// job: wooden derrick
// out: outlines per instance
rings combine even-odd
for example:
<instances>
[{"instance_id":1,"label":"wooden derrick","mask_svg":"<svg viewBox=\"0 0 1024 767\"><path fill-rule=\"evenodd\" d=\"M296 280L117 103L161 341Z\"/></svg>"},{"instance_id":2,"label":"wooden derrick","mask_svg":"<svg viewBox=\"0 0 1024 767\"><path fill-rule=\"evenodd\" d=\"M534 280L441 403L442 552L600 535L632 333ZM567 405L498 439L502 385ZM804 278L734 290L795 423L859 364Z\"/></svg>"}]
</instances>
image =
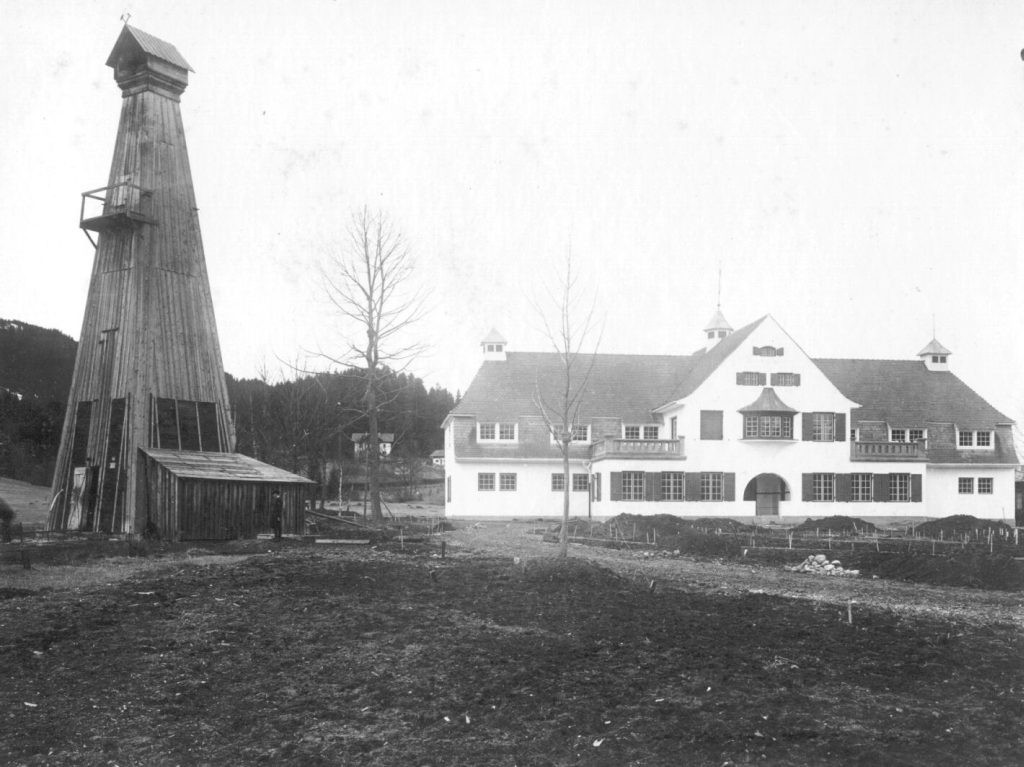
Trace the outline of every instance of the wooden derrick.
<instances>
[{"instance_id":1,"label":"wooden derrick","mask_svg":"<svg viewBox=\"0 0 1024 767\"><path fill-rule=\"evenodd\" d=\"M97 246L52 490L54 498L49 521L50 529L126 533L143 533L149 520L140 490L140 448L231 453L236 446L180 108L191 67L173 46L126 24L107 61L124 96L107 187L84 192L80 226ZM180 529L167 529L164 534L177 538Z\"/></svg>"}]
</instances>

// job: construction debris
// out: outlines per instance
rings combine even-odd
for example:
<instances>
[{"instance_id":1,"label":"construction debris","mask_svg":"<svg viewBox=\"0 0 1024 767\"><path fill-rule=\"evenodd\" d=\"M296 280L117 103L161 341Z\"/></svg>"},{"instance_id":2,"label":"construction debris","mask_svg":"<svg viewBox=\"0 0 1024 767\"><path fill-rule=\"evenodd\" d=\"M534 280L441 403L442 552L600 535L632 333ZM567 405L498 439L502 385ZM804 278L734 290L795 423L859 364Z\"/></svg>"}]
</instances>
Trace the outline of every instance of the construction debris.
<instances>
[{"instance_id":1,"label":"construction debris","mask_svg":"<svg viewBox=\"0 0 1024 767\"><path fill-rule=\"evenodd\" d=\"M827 556L822 554L808 556L804 561L797 565L792 566L788 566L784 569L794 572L806 573L829 576L859 576L860 570L847 570L842 567L839 560L829 560Z\"/></svg>"}]
</instances>

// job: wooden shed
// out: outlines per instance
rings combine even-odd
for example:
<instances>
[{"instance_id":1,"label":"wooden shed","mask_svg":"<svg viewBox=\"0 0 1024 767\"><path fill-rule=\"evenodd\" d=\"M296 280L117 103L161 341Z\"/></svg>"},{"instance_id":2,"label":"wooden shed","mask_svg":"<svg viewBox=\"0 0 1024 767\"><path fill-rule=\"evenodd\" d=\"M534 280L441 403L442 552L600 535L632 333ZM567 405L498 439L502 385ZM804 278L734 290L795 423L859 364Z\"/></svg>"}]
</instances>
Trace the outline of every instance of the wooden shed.
<instances>
[{"instance_id":1,"label":"wooden shed","mask_svg":"<svg viewBox=\"0 0 1024 767\"><path fill-rule=\"evenodd\" d=\"M185 451L140 447L138 464L141 476L137 486L136 506L148 529L154 528L164 540L219 540L256 537L257 533L271 531L270 512L272 491L280 490L283 503L283 533L302 534L304 526L305 505L316 485L313 481L236 453Z\"/></svg>"}]
</instances>

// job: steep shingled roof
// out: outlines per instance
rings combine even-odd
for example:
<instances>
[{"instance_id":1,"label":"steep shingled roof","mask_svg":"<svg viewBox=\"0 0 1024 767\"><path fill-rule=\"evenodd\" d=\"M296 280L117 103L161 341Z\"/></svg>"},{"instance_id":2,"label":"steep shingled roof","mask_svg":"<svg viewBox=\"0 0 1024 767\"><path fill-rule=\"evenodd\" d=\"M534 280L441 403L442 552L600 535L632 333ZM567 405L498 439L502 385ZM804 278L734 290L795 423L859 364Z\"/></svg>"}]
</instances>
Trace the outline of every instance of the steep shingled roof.
<instances>
[{"instance_id":1,"label":"steep shingled roof","mask_svg":"<svg viewBox=\"0 0 1024 767\"><path fill-rule=\"evenodd\" d=\"M580 417L586 420L596 417L617 417L629 422L648 422L654 409L672 400L682 398L693 392L749 335L764 317L724 338L709 351L702 350L692 355L655 355L595 354ZM532 396L538 385L545 401L553 405L559 401L558 387L564 376L559 354L550 352L509 352L505 361L485 361L452 415L475 415L481 418L498 421L538 413ZM592 358L582 354L579 359L581 375Z\"/></svg>"},{"instance_id":2,"label":"steep shingled roof","mask_svg":"<svg viewBox=\"0 0 1024 767\"><path fill-rule=\"evenodd\" d=\"M895 427L920 427L927 423L953 423L963 429L991 429L998 423L1008 424L1012 420L997 410L952 373L944 371L929 371L921 361L836 359L814 359L815 364L845 396L862 406L852 412L855 420L884 421Z\"/></svg>"}]
</instances>

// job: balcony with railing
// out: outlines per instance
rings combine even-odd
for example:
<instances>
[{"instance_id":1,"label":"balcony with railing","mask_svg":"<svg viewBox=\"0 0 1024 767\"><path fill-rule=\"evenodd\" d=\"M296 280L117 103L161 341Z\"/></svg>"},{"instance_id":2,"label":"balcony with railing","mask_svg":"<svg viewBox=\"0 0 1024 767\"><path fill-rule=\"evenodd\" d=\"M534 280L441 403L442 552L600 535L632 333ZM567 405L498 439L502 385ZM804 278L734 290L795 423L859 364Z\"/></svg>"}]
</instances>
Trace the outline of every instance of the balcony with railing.
<instances>
[{"instance_id":1,"label":"balcony with railing","mask_svg":"<svg viewBox=\"0 0 1024 767\"><path fill-rule=\"evenodd\" d=\"M120 228L127 228L139 223L156 223L149 214L152 191L126 180L113 185L83 192L80 213L80 228L86 231L100 232Z\"/></svg>"},{"instance_id":2,"label":"balcony with railing","mask_svg":"<svg viewBox=\"0 0 1024 767\"><path fill-rule=\"evenodd\" d=\"M684 438L674 439L640 439L608 438L594 443L592 451L592 459L611 458L662 459L685 459L684 448Z\"/></svg>"},{"instance_id":3,"label":"balcony with railing","mask_svg":"<svg viewBox=\"0 0 1024 767\"><path fill-rule=\"evenodd\" d=\"M887 461L891 462L906 461L925 461L925 446L923 442L858 442L851 442L851 461Z\"/></svg>"}]
</instances>

